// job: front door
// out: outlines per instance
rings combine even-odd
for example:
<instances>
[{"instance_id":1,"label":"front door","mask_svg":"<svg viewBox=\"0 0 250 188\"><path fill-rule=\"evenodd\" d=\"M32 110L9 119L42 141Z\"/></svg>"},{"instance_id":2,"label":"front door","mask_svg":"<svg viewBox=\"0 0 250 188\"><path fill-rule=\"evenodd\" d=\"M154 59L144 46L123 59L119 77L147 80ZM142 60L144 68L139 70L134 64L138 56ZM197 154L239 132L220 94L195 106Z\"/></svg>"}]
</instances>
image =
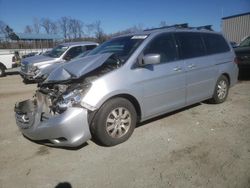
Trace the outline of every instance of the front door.
<instances>
[{"instance_id":1,"label":"front door","mask_svg":"<svg viewBox=\"0 0 250 188\"><path fill-rule=\"evenodd\" d=\"M138 84L143 84L143 113L146 118L165 113L172 110L185 105L185 73L183 68L184 62L178 60L177 51L175 41L172 34L166 33L167 34L162 34L154 38L148 45L143 52L143 55L152 54L160 54L161 59L159 64L150 65L146 65L142 68L135 69L137 75L142 78L142 82L138 82Z\"/></svg>"}]
</instances>

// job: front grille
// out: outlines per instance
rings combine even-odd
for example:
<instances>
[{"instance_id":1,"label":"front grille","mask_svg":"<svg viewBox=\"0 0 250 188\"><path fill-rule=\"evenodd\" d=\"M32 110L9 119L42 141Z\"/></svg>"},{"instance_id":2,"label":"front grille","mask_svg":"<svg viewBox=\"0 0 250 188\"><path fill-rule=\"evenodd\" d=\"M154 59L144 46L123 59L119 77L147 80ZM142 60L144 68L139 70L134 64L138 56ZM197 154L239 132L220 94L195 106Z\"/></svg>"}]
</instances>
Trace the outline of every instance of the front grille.
<instances>
[{"instance_id":1,"label":"front grille","mask_svg":"<svg viewBox=\"0 0 250 188\"><path fill-rule=\"evenodd\" d=\"M28 71L28 64L26 63L21 63L21 71L27 73Z\"/></svg>"}]
</instances>

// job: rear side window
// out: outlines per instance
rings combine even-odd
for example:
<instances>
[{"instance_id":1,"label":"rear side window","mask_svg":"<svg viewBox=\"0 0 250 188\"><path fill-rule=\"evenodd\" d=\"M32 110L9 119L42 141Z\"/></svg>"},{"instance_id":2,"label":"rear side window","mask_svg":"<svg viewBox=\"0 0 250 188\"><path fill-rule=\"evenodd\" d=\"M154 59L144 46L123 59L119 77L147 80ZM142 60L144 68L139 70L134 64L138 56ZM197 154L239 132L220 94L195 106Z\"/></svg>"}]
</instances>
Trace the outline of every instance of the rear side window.
<instances>
[{"instance_id":1,"label":"rear side window","mask_svg":"<svg viewBox=\"0 0 250 188\"><path fill-rule=\"evenodd\" d=\"M94 49L97 45L87 45L86 48L87 51L90 50Z\"/></svg>"},{"instance_id":2,"label":"rear side window","mask_svg":"<svg viewBox=\"0 0 250 188\"><path fill-rule=\"evenodd\" d=\"M168 34L163 34L158 36L151 41L144 51L144 55L149 54L160 54L161 58L161 61L159 62L163 63L170 62L178 59L177 51L175 42L173 37L171 34L167 33Z\"/></svg>"},{"instance_id":3,"label":"rear side window","mask_svg":"<svg viewBox=\"0 0 250 188\"><path fill-rule=\"evenodd\" d=\"M212 54L226 52L230 50L230 49L226 41L221 35L215 34L211 34L203 33L202 35L206 46L207 52L207 54Z\"/></svg>"},{"instance_id":4,"label":"rear side window","mask_svg":"<svg viewBox=\"0 0 250 188\"><path fill-rule=\"evenodd\" d=\"M83 47L81 46L78 46L70 48L66 54L65 53L64 59L69 60L70 60L75 57L77 56L84 51Z\"/></svg>"},{"instance_id":5,"label":"rear side window","mask_svg":"<svg viewBox=\"0 0 250 188\"><path fill-rule=\"evenodd\" d=\"M200 33L193 33L189 32L191 33L176 33L175 36L178 43L179 53L180 51L180 57L181 59L192 58L206 55L205 47L204 47L202 39Z\"/></svg>"}]
</instances>

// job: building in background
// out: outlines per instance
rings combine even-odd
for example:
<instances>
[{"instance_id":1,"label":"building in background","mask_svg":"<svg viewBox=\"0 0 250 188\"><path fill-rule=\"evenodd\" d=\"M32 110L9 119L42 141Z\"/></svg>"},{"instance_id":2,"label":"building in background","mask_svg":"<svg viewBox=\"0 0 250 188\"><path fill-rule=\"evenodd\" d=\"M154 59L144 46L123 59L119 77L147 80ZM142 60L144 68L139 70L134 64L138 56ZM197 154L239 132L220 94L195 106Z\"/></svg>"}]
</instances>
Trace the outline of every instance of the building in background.
<instances>
[{"instance_id":1,"label":"building in background","mask_svg":"<svg viewBox=\"0 0 250 188\"><path fill-rule=\"evenodd\" d=\"M62 42L62 37L58 35L50 34L37 34L19 33L15 33L15 37L14 39L4 34L0 34L0 49L35 49L52 48L58 43Z\"/></svg>"},{"instance_id":2,"label":"building in background","mask_svg":"<svg viewBox=\"0 0 250 188\"><path fill-rule=\"evenodd\" d=\"M222 31L227 39L230 41L234 41L235 42L240 43L245 37L250 36L250 12L242 14L241 14L224 17L222 19Z\"/></svg>"}]
</instances>

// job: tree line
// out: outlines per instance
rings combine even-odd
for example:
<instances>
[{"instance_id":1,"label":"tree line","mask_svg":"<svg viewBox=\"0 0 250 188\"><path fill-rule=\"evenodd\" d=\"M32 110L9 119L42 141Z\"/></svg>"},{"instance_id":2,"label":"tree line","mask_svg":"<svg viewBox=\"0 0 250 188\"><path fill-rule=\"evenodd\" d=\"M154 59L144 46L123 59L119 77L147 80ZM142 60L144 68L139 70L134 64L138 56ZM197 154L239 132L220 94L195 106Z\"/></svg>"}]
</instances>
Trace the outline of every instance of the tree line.
<instances>
[{"instance_id":1,"label":"tree line","mask_svg":"<svg viewBox=\"0 0 250 188\"><path fill-rule=\"evenodd\" d=\"M73 41L88 40L92 40L101 43L114 36L130 33L142 31L145 27L141 24L135 25L123 30L114 33L108 34L104 32L101 21L96 21L92 23L85 23L81 20L70 17L63 16L57 20L53 20L49 18L33 18L32 24L27 24L24 28L23 33L36 34L54 34L59 35L63 37L64 41ZM18 40L18 36L17 36L12 28L7 24L0 20L0 34L3 34L7 38L14 40ZM167 25L165 21L161 21L159 26L165 26Z\"/></svg>"}]
</instances>

